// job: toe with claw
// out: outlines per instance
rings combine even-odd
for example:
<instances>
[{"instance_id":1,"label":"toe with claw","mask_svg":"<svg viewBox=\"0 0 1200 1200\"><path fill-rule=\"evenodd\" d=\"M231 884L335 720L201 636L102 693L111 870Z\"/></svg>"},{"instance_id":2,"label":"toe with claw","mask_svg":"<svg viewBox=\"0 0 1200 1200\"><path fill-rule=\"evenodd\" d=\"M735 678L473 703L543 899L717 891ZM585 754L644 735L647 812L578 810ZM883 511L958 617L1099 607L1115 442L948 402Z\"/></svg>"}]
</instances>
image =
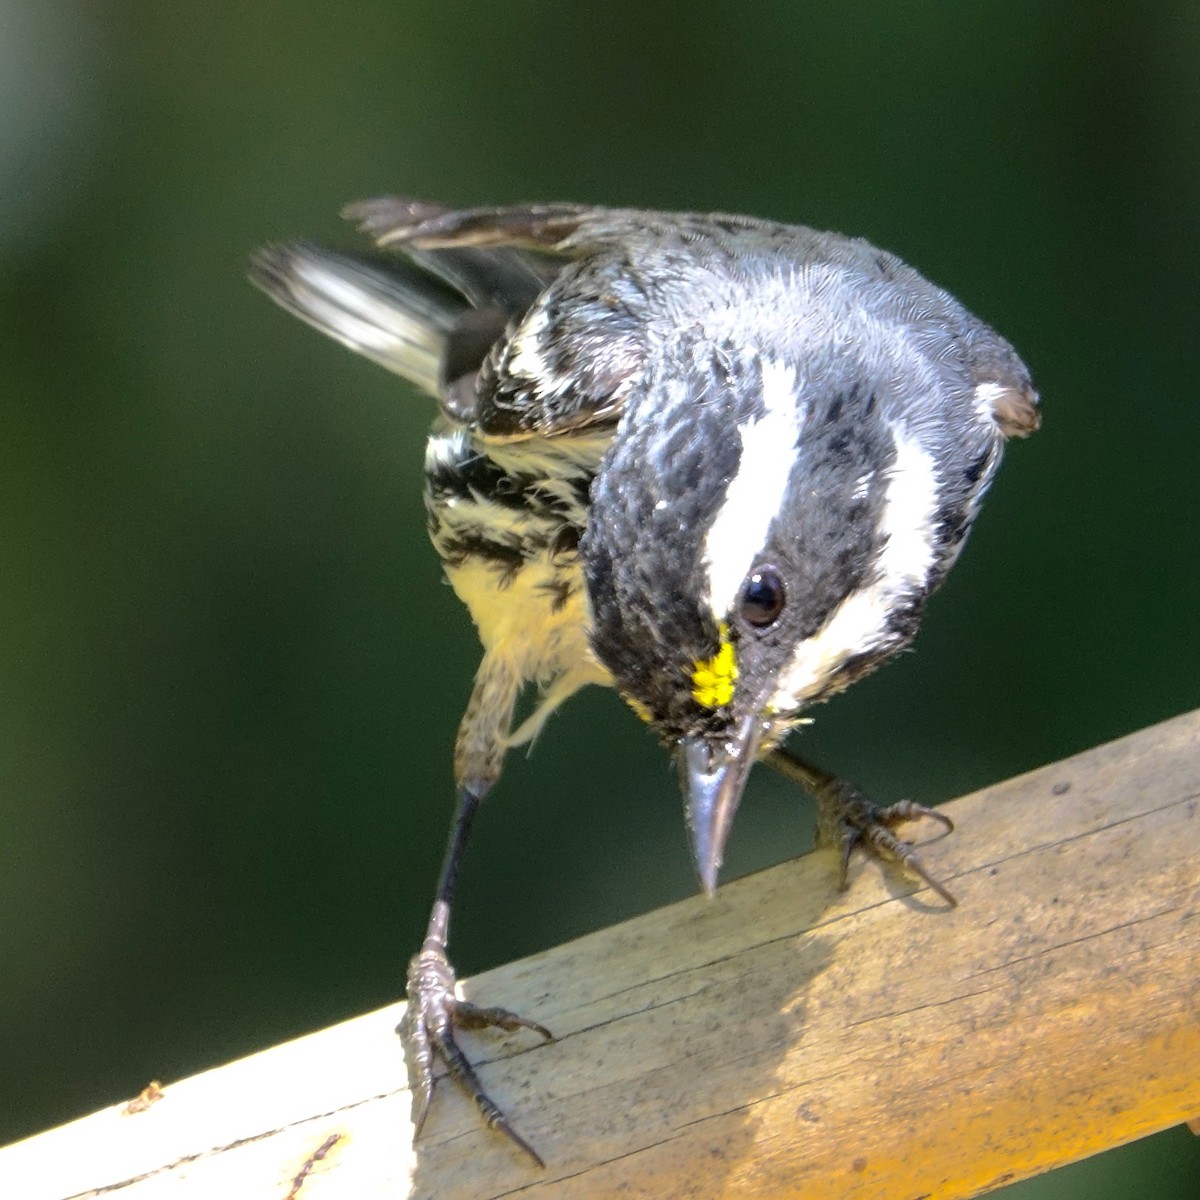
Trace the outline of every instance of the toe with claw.
<instances>
[{"instance_id":1,"label":"toe with claw","mask_svg":"<svg viewBox=\"0 0 1200 1200\"><path fill-rule=\"evenodd\" d=\"M848 867L853 850L860 847L874 857L893 861L919 878L950 906L957 907L957 900L947 888L931 875L920 859L914 844L898 836L893 830L904 822L928 818L941 824L945 833L953 832L954 826L950 818L936 810L909 800L902 801L883 807L875 805L851 785L837 780L830 788L830 797L821 797L818 843L840 847L840 865L839 884L843 891L848 885Z\"/></svg>"},{"instance_id":2,"label":"toe with claw","mask_svg":"<svg viewBox=\"0 0 1200 1200\"><path fill-rule=\"evenodd\" d=\"M516 1132L500 1108L491 1100L453 1035L455 1028L466 1029L498 1028L510 1032L525 1027L552 1041L552 1034L540 1024L499 1007L479 1007L455 995L456 976L442 945L430 938L410 963L407 980L408 1010L399 1030L411 1057L415 1098L414 1137L419 1136L427 1116L435 1084L434 1061L440 1058L450 1074L470 1095L487 1124L499 1130L541 1167L545 1165L532 1146Z\"/></svg>"},{"instance_id":3,"label":"toe with claw","mask_svg":"<svg viewBox=\"0 0 1200 1200\"><path fill-rule=\"evenodd\" d=\"M930 874L921 861L913 844L897 836L894 828L903 822L927 818L940 822L947 834L955 829L951 819L935 809L907 800L884 807L873 803L853 784L813 766L784 749L775 747L766 756L770 765L814 796L818 803L817 845L840 849L840 887L847 888L849 860L854 850L859 847L877 858L893 861L919 878L950 906L957 907L957 900L950 891Z\"/></svg>"}]
</instances>

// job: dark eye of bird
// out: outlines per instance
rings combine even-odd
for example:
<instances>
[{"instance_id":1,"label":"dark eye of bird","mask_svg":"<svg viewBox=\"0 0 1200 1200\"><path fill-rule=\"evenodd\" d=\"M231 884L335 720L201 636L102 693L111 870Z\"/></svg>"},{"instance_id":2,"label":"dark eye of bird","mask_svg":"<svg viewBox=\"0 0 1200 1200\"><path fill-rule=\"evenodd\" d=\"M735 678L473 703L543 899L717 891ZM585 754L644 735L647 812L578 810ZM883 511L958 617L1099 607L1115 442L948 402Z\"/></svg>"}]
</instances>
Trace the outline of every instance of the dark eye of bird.
<instances>
[{"instance_id":1,"label":"dark eye of bird","mask_svg":"<svg viewBox=\"0 0 1200 1200\"><path fill-rule=\"evenodd\" d=\"M739 615L751 626L762 628L773 624L782 612L786 600L783 580L774 566L764 566L755 569L748 577L742 591L739 603Z\"/></svg>"}]
</instances>

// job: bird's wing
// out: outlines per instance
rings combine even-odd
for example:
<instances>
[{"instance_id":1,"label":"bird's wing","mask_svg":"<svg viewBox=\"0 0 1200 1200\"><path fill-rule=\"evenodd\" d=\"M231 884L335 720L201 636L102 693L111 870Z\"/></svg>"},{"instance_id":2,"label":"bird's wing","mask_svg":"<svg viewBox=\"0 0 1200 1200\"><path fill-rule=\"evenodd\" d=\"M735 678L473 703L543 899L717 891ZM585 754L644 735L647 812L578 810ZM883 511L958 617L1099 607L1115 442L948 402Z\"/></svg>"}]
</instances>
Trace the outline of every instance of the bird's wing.
<instances>
[{"instance_id":1,"label":"bird's wing","mask_svg":"<svg viewBox=\"0 0 1200 1200\"><path fill-rule=\"evenodd\" d=\"M679 241L753 231L767 233L787 228L776 223L734 214L670 212L561 203L455 209L392 195L349 204L342 212L382 248L413 249L506 247L566 258L580 257L600 247L669 236Z\"/></svg>"},{"instance_id":2,"label":"bird's wing","mask_svg":"<svg viewBox=\"0 0 1200 1200\"><path fill-rule=\"evenodd\" d=\"M466 298L474 308L498 307L514 314L525 310L556 275L561 265L541 255L525 252L513 238L477 242L466 238L436 240L418 236L425 225L464 215L442 207L398 197L382 197L347 205L341 212L382 249L398 249L419 266L442 279Z\"/></svg>"},{"instance_id":3,"label":"bird's wing","mask_svg":"<svg viewBox=\"0 0 1200 1200\"><path fill-rule=\"evenodd\" d=\"M669 223L673 218L659 214L564 204L455 210L398 197L386 197L352 204L343 212L383 250L402 254L448 282L478 305L482 279L491 275L538 280L537 296L526 307L506 306L509 313L519 313L471 370L447 371L443 403L452 416L468 421L482 436L504 440L556 436L615 423L642 368L645 298L630 275L639 239L654 238L654 222Z\"/></svg>"},{"instance_id":4,"label":"bird's wing","mask_svg":"<svg viewBox=\"0 0 1200 1200\"><path fill-rule=\"evenodd\" d=\"M611 211L570 204L493 207L457 210L403 197L386 196L353 203L343 208L343 215L354 222L382 248L422 249L477 247L514 247L552 253L565 253L564 245L589 220Z\"/></svg>"},{"instance_id":5,"label":"bird's wing","mask_svg":"<svg viewBox=\"0 0 1200 1200\"><path fill-rule=\"evenodd\" d=\"M457 293L414 264L394 261L377 261L367 256L336 251L306 241L270 244L256 251L249 260L249 279L287 311L351 349L435 395L441 394L444 367L456 328L471 310Z\"/></svg>"}]
</instances>

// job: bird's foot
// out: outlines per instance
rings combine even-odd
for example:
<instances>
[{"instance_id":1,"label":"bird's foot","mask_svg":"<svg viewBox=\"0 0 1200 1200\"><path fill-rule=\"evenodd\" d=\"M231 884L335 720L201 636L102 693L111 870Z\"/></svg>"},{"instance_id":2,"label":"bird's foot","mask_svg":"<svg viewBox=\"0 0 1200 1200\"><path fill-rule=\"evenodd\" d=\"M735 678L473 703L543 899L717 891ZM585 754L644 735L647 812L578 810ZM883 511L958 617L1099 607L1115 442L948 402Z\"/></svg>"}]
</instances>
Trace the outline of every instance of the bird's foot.
<instances>
[{"instance_id":1,"label":"bird's foot","mask_svg":"<svg viewBox=\"0 0 1200 1200\"><path fill-rule=\"evenodd\" d=\"M939 822L944 828L943 836L955 829L952 820L937 810L908 800L881 807L868 800L855 786L840 779L828 779L820 789L816 789L819 808L817 844L840 849L839 885L843 891L848 885L848 868L852 852L859 846L876 858L893 861L922 880L949 905L956 906L957 901L950 891L930 874L919 858L914 844L897 836L893 829L904 822L926 818Z\"/></svg>"},{"instance_id":2,"label":"bird's foot","mask_svg":"<svg viewBox=\"0 0 1200 1200\"><path fill-rule=\"evenodd\" d=\"M455 995L456 975L441 944L430 939L410 962L407 978L408 1009L399 1031L410 1053L415 1099L414 1139L419 1136L429 1109L435 1083L434 1058L442 1059L450 1075L467 1090L488 1125L501 1131L540 1166L545 1164L535 1150L516 1132L500 1108L487 1096L474 1070L455 1040L454 1027L462 1029L498 1028L509 1032L526 1027L550 1041L553 1035L540 1024L499 1007L481 1007L459 998Z\"/></svg>"}]
</instances>

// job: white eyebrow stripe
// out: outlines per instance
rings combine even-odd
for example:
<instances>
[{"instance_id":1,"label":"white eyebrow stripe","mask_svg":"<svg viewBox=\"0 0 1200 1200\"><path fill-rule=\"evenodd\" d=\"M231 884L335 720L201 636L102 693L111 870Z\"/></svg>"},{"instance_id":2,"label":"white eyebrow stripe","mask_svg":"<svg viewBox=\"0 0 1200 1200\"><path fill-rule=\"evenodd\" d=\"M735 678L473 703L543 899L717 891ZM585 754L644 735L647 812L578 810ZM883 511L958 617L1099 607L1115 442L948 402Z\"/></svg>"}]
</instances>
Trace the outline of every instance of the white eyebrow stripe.
<instances>
[{"instance_id":1,"label":"white eyebrow stripe","mask_svg":"<svg viewBox=\"0 0 1200 1200\"><path fill-rule=\"evenodd\" d=\"M939 480L933 456L902 426L892 426L896 457L888 473L880 526L887 538L877 562L877 576L871 584L852 593L837 607L817 633L800 644L781 675L768 707L782 713L793 712L822 693L831 675L850 657L878 649L893 638L887 625L898 600L923 592L935 560L934 535L939 508Z\"/></svg>"},{"instance_id":2,"label":"white eyebrow stripe","mask_svg":"<svg viewBox=\"0 0 1200 1200\"><path fill-rule=\"evenodd\" d=\"M725 496L704 542L703 559L707 572L706 600L715 619L724 620L730 611L749 570L766 541L770 526L781 506L796 456L795 450L805 414L796 394L796 370L782 362L764 360L761 366L763 414L739 427L742 446L738 469L726 488Z\"/></svg>"}]
</instances>

